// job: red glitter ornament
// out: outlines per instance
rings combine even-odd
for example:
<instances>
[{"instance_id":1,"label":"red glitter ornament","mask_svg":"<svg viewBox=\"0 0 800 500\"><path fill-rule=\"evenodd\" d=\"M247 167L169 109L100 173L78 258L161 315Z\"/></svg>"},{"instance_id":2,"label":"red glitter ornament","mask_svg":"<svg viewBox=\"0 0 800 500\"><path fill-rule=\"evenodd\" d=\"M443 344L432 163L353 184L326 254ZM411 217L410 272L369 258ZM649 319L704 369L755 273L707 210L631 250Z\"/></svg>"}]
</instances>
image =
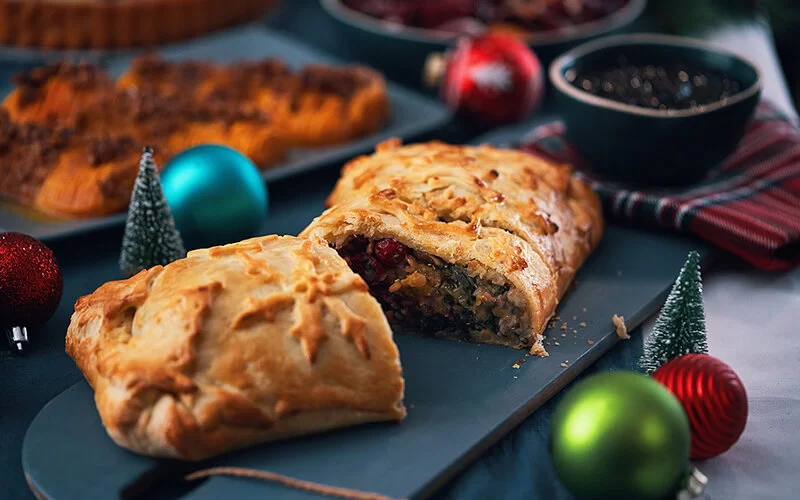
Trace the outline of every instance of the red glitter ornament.
<instances>
[{"instance_id":1,"label":"red glitter ornament","mask_svg":"<svg viewBox=\"0 0 800 500\"><path fill-rule=\"evenodd\" d=\"M523 42L513 35L494 33L470 39L466 38L460 39L454 50L445 55L433 55L426 64L426 79L430 85L440 85L440 96L452 109L469 113L484 124L493 125L521 120L531 113L542 101L544 87L541 64L531 49Z\"/></svg>"},{"instance_id":2,"label":"red glitter ornament","mask_svg":"<svg viewBox=\"0 0 800 500\"><path fill-rule=\"evenodd\" d=\"M668 388L680 401L689 419L691 428L691 460L701 460L711 458L728 450L739 438L745 428L748 412L748 402L746 392L743 384L737 375L728 365L716 358L705 354L689 354L674 359L666 363L653 373L652 377Z\"/></svg>"},{"instance_id":3,"label":"red glitter ornament","mask_svg":"<svg viewBox=\"0 0 800 500\"><path fill-rule=\"evenodd\" d=\"M5 328L37 326L47 321L54 313L60 301L63 288L63 278L51 249L36 239L22 233L9 232L0 234L0 327Z\"/></svg>"}]
</instances>

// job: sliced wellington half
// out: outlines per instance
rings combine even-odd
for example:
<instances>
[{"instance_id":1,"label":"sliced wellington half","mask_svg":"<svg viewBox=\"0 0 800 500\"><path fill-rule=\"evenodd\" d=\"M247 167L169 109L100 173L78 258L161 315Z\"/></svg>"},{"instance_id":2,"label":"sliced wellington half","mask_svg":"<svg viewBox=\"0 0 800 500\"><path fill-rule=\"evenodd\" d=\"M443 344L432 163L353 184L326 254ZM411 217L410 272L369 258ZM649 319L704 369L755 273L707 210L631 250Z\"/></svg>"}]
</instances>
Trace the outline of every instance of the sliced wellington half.
<instances>
[{"instance_id":1,"label":"sliced wellington half","mask_svg":"<svg viewBox=\"0 0 800 500\"><path fill-rule=\"evenodd\" d=\"M371 293L380 301L391 324L398 331L500 344L517 348L530 347L533 353L543 353L540 336L579 267L598 244L604 228L597 194L573 175L571 166L551 163L526 153L489 147L455 146L438 142L401 146L397 140L379 145L375 154L354 159L345 168L328 202L330 208L308 226L302 235L327 241L369 285Z\"/></svg>"}]
</instances>

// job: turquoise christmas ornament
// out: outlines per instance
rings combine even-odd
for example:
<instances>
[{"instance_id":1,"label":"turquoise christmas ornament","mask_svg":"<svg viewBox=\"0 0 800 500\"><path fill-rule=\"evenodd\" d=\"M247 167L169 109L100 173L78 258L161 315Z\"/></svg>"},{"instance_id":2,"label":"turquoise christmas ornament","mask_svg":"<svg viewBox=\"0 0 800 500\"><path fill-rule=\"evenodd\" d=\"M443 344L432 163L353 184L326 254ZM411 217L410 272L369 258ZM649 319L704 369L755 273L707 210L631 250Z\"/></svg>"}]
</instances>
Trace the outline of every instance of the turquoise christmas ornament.
<instances>
[{"instance_id":1,"label":"turquoise christmas ornament","mask_svg":"<svg viewBox=\"0 0 800 500\"><path fill-rule=\"evenodd\" d=\"M161 173L162 188L179 230L187 246L191 248L205 247L234 242L256 235L266 221L268 206L268 193L260 172L252 161L234 149L219 145L201 145L186 150L172 158Z\"/></svg>"}]
</instances>

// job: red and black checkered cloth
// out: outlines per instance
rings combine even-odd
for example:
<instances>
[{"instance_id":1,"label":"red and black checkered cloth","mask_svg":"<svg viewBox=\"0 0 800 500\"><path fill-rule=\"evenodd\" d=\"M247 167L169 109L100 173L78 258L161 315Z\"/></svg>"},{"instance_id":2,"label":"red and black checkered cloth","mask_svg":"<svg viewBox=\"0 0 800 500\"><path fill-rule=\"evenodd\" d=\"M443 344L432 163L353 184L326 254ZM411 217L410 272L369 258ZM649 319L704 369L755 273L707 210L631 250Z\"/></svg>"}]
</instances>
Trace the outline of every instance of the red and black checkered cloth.
<instances>
[{"instance_id":1,"label":"red and black checkered cloth","mask_svg":"<svg viewBox=\"0 0 800 500\"><path fill-rule=\"evenodd\" d=\"M598 180L585 173L580 173L601 196L606 211L612 218L690 232L738 255L762 269L774 270L789 269L800 263L800 131L797 126L767 103L761 103L736 151L720 166L711 171L706 179L688 188L667 190L626 188L620 185ZM564 123L555 122L535 128L517 147L527 151L576 165L581 171L583 162L572 147L564 141Z\"/></svg>"}]
</instances>

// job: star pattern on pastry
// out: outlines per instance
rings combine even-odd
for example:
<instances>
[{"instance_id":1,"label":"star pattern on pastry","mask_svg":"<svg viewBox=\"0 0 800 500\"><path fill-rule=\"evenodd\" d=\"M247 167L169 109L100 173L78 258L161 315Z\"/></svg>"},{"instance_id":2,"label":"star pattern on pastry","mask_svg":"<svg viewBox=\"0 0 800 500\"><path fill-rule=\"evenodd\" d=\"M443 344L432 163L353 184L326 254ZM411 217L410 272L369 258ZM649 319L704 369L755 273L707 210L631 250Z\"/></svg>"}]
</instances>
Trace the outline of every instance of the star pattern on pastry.
<instances>
[{"instance_id":1,"label":"star pattern on pastry","mask_svg":"<svg viewBox=\"0 0 800 500\"><path fill-rule=\"evenodd\" d=\"M249 328L259 321L274 322L282 311L291 310L296 320L288 332L299 340L305 357L311 363L315 363L322 343L329 337L322 324L326 313L335 315L342 336L352 341L359 352L366 359L371 358L366 335L367 321L353 312L339 296L352 291L366 292L367 286L359 276L344 277L330 272L317 274L317 267L322 261L311 249L311 242L307 241L293 252L298 258L292 272L294 285L289 290L283 289L262 297L248 297L242 307L242 311L232 322L231 329ZM235 253L246 274L264 277L266 283L283 283L283 275L262 260L245 251Z\"/></svg>"}]
</instances>

